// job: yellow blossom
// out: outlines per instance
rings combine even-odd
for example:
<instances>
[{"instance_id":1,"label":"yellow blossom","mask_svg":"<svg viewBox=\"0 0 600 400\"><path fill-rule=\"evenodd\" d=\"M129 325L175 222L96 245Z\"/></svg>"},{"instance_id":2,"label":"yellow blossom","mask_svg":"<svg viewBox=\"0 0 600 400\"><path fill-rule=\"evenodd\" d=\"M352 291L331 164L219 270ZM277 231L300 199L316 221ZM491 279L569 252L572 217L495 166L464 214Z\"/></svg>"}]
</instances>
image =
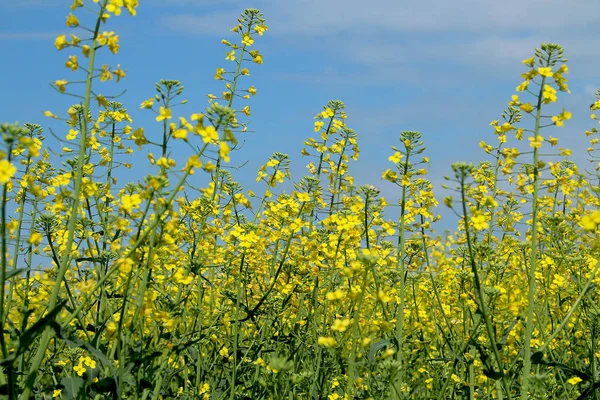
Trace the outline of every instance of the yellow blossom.
<instances>
[{"instance_id":1,"label":"yellow blossom","mask_svg":"<svg viewBox=\"0 0 600 400\"><path fill-rule=\"evenodd\" d=\"M548 77L552 77L553 75L551 68L552 67L539 67L538 69L538 73L542 76Z\"/></svg>"},{"instance_id":2,"label":"yellow blossom","mask_svg":"<svg viewBox=\"0 0 600 400\"><path fill-rule=\"evenodd\" d=\"M81 363L73 367L75 372L76 372L78 376L82 376L86 371L86 369Z\"/></svg>"},{"instance_id":3,"label":"yellow blossom","mask_svg":"<svg viewBox=\"0 0 600 400\"><path fill-rule=\"evenodd\" d=\"M5 184L9 183L9 182L15 174L17 170L17 168L11 163L7 160L0 160L0 182L1 184Z\"/></svg>"},{"instance_id":4,"label":"yellow blossom","mask_svg":"<svg viewBox=\"0 0 600 400\"><path fill-rule=\"evenodd\" d=\"M251 46L254 42L254 38L253 40L249 34L245 34L243 37L242 42L245 46Z\"/></svg>"},{"instance_id":5,"label":"yellow blossom","mask_svg":"<svg viewBox=\"0 0 600 400\"><path fill-rule=\"evenodd\" d=\"M78 65L77 56L73 55L71 56L69 56L68 60L65 64L66 67L72 69L70 70L75 71L77 70L79 66Z\"/></svg>"},{"instance_id":6,"label":"yellow blossom","mask_svg":"<svg viewBox=\"0 0 600 400\"><path fill-rule=\"evenodd\" d=\"M133 194L131 195L126 195L122 196L121 201L121 208L125 211L129 213L134 209L138 209L140 205L142 200L139 194Z\"/></svg>"},{"instance_id":7,"label":"yellow blossom","mask_svg":"<svg viewBox=\"0 0 600 400\"><path fill-rule=\"evenodd\" d=\"M540 148L542 145L543 141L543 137L538 135L539 136L533 137L529 137L528 139L530 142L530 147L535 148Z\"/></svg>"},{"instance_id":8,"label":"yellow blossom","mask_svg":"<svg viewBox=\"0 0 600 400\"><path fill-rule=\"evenodd\" d=\"M64 93L66 89L66 85L68 84L68 81L64 80L56 80L55 83L55 85L60 92L63 93Z\"/></svg>"},{"instance_id":9,"label":"yellow blossom","mask_svg":"<svg viewBox=\"0 0 600 400\"><path fill-rule=\"evenodd\" d=\"M480 213L479 214L475 214L471 219L470 221L474 229L479 230L483 230L488 228L489 226L486 219L485 215L484 215Z\"/></svg>"},{"instance_id":10,"label":"yellow blossom","mask_svg":"<svg viewBox=\"0 0 600 400\"><path fill-rule=\"evenodd\" d=\"M568 383L572 385L576 385L581 382L582 382L582 379L579 377L575 376L567 380Z\"/></svg>"},{"instance_id":11,"label":"yellow blossom","mask_svg":"<svg viewBox=\"0 0 600 400\"><path fill-rule=\"evenodd\" d=\"M156 118L157 123L166 119L171 119L172 117L172 113L170 108L166 108L162 106L161 106L159 110L159 114Z\"/></svg>"},{"instance_id":12,"label":"yellow blossom","mask_svg":"<svg viewBox=\"0 0 600 400\"><path fill-rule=\"evenodd\" d=\"M322 337L322 336L318 338L317 343L319 345L325 347L335 347L337 343L335 339L331 337Z\"/></svg>"},{"instance_id":13,"label":"yellow blossom","mask_svg":"<svg viewBox=\"0 0 600 400\"><path fill-rule=\"evenodd\" d=\"M54 44L57 49L57 50L61 50L69 45L68 40L67 42L66 37L63 33L56 38L56 39Z\"/></svg>"}]
</instances>

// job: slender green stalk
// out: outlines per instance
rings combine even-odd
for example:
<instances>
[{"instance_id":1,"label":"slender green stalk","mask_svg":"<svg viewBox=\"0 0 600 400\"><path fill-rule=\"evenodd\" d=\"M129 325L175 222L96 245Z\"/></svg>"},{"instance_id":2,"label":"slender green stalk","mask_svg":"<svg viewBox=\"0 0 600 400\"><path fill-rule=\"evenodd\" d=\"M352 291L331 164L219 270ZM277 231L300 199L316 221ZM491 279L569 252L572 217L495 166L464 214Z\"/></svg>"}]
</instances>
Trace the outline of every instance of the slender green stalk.
<instances>
[{"instance_id":1,"label":"slender green stalk","mask_svg":"<svg viewBox=\"0 0 600 400\"><path fill-rule=\"evenodd\" d=\"M404 321L405 299L405 283L406 267L405 263L406 251L405 237L406 223L406 212L407 194L408 186L403 184L402 189L399 231L397 246L397 268L399 269L400 281L400 294L399 292L400 302L396 314L396 329L395 336L398 348L395 356L398 363L399 363L397 375L397 380L394 384L397 392L401 392L400 389L403 383L404 369L403 351L404 337ZM404 163L403 173L407 174L409 165L410 153L407 149L406 159Z\"/></svg>"},{"instance_id":2,"label":"slender green stalk","mask_svg":"<svg viewBox=\"0 0 600 400\"><path fill-rule=\"evenodd\" d=\"M528 272L528 295L527 316L525 326L525 333L523 345L524 350L523 355L523 364L521 390L521 400L527 400L529 397L529 382L531 371L531 343L533 330L536 286L536 270L538 254L538 222L539 172L538 167L539 155L538 148L534 146L533 157L533 187L532 210L531 241L531 255ZM543 88L547 77L543 77L539 90L535 120L534 138L539 135L541 118L541 108L543 96Z\"/></svg>"},{"instance_id":3,"label":"slender green stalk","mask_svg":"<svg viewBox=\"0 0 600 400\"><path fill-rule=\"evenodd\" d=\"M466 186L465 177L466 179L466 171L462 171L460 175L460 182L461 199L466 240L469 256L469 262L473 276L476 296L479 309L481 313L481 317L484 321L484 323L497 367L501 376L502 383L508 399L511 399L511 393L510 388L506 380L506 377L502 362L495 339L495 334L488 310L486 298L481 283L475 260L475 256L469 226L470 228L467 210L467 202L465 190Z\"/></svg>"},{"instance_id":4,"label":"slender green stalk","mask_svg":"<svg viewBox=\"0 0 600 400\"><path fill-rule=\"evenodd\" d=\"M4 329L5 321L5 290L7 270L7 249L6 214L7 197L8 189L8 183L2 184L2 197L0 207L0 224L1 246L1 253L0 258L1 262L0 271L0 344L3 359L8 356L8 349L5 340L5 333ZM8 396L9 400L15 399L15 387L13 366L12 362L7 365L7 370ZM12 148L12 141L8 148L8 161L11 162ZM18 248L18 244L14 247Z\"/></svg>"}]
</instances>

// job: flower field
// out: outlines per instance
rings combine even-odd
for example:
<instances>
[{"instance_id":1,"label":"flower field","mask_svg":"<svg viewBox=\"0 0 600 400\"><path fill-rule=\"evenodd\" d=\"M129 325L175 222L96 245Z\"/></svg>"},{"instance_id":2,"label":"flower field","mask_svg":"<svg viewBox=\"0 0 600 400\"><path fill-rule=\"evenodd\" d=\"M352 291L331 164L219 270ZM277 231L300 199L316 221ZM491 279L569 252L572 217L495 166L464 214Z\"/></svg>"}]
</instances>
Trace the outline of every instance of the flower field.
<instances>
[{"instance_id":1,"label":"flower field","mask_svg":"<svg viewBox=\"0 0 600 400\"><path fill-rule=\"evenodd\" d=\"M247 131L253 96L258 95L249 73L262 65L261 37L270 33L262 12L246 8L232 29L240 40L222 41L227 57L214 74L224 90L191 115L178 115L176 106L184 103L182 82L164 79L156 84L156 95L135 106L155 115L155 126L139 127L115 93L105 93L104 82L128 80L118 61L120 37L110 26L115 18L135 18L138 0L68 0L65 32L53 44L64 56L67 79L53 81L56 91L76 99L69 109L46 111L44 116L58 120L62 128L52 140L38 124L1 124L0 177L1 192L0 259L0 397L10 399L483 399L600 399L600 312L598 300L600 242L596 233L600 220L599 159L595 157L600 93L591 102L588 157L592 171L576 165L550 132L569 123L570 111L549 114L569 92L567 60L561 45L544 43L524 62L514 95L490 127L478 164L453 163L442 189L428 181L427 138L416 131L401 131L398 142L386 144L389 169L380 172L382 179L396 185L397 198L384 198L376 186L355 186L351 172L359 157L360 133L354 132L342 101L332 100L315 112L314 130L298 148L308 164L305 177L291 183L289 156L276 152L257 170L258 194L244 187L229 162L237 158ZM458 216L455 231L440 234L435 229L443 209ZM128 183L121 177L133 168L145 175ZM142 165L131 165L135 152L144 156Z\"/></svg>"}]
</instances>

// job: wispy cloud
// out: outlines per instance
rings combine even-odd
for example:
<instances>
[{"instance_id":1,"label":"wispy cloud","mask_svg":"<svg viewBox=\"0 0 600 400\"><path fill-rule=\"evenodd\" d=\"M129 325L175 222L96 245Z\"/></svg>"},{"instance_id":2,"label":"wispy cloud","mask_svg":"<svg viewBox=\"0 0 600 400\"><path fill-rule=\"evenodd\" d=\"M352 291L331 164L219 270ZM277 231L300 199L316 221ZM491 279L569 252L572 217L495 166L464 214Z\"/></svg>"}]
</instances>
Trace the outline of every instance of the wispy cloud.
<instances>
[{"instance_id":1,"label":"wispy cloud","mask_svg":"<svg viewBox=\"0 0 600 400\"><path fill-rule=\"evenodd\" d=\"M293 46L300 51L326 51L364 68L364 73L345 74L354 83L414 83L439 79L441 84L452 85L460 80L438 72L450 65L457 66L475 79L513 77L522 69L519 61L530 56L541 43L554 41L566 47L566 55L575 62L570 67L582 78L596 73L594 66L600 62L600 56L589 50L600 47L600 38L594 34L600 13L600 2L593 0L579 0L570 2L568 7L560 0L507 0L500 2L473 0L450 2L443 0L422 0L418 2L391 0L383 0L367 3L362 0L306 0L295 2L256 0L254 6L264 11L275 45ZM161 17L161 24L174 32L192 35L222 35L242 10L242 1L229 0L215 9L176 13ZM287 77L293 80L319 82L344 81L344 73L333 77L324 75L288 72ZM191 0L167 0L173 4L184 3ZM199 4L212 4L213 0L202 0Z\"/></svg>"},{"instance_id":2,"label":"wispy cloud","mask_svg":"<svg viewBox=\"0 0 600 400\"><path fill-rule=\"evenodd\" d=\"M35 7L37 8L42 7L65 7L65 2L62 0L23 0L11 1L8 0L0 2L0 9L30 8Z\"/></svg>"},{"instance_id":3,"label":"wispy cloud","mask_svg":"<svg viewBox=\"0 0 600 400\"><path fill-rule=\"evenodd\" d=\"M573 29L585 28L597 24L600 11L600 2L589 0L572 1L566 8L564 1L554 0L507 0L500 2L490 2L478 0L465 0L458 2L450 2L443 0L422 0L418 2L391 0L382 0L375 2L365 2L361 0L305 0L297 2L287 2L268 0L257 0L255 6L261 8L269 18L270 23L279 33L310 36L315 35L333 34L339 32L359 34L366 32L374 33L378 31L401 32L440 32L444 31L490 33L517 31L529 31ZM181 30L192 33L204 32L204 26L214 18L223 16L222 11L198 15L192 15L198 24L194 26L181 26ZM238 1L229 1L229 15L241 12L242 3ZM175 3L187 0L168 0ZM212 1L200 1L199 3L212 3Z\"/></svg>"},{"instance_id":4,"label":"wispy cloud","mask_svg":"<svg viewBox=\"0 0 600 400\"><path fill-rule=\"evenodd\" d=\"M0 40L51 40L55 38L58 34L54 32L0 32Z\"/></svg>"}]
</instances>

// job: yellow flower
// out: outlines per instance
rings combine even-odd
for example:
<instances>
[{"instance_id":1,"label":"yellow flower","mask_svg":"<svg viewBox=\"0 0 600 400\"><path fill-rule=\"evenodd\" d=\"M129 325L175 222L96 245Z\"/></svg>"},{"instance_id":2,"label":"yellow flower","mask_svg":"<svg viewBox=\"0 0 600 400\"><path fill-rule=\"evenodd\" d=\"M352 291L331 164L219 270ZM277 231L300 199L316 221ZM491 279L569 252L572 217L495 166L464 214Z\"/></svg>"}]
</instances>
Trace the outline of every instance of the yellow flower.
<instances>
[{"instance_id":1,"label":"yellow flower","mask_svg":"<svg viewBox=\"0 0 600 400\"><path fill-rule=\"evenodd\" d=\"M580 221L579 222L580 226L587 230L591 231L595 231L597 227L598 224L600 224L600 211L594 211L593 213L582 217Z\"/></svg>"},{"instance_id":2,"label":"yellow flower","mask_svg":"<svg viewBox=\"0 0 600 400\"><path fill-rule=\"evenodd\" d=\"M226 60L236 61L235 60L235 52L233 49L231 52L227 52L226 55Z\"/></svg>"},{"instance_id":3,"label":"yellow flower","mask_svg":"<svg viewBox=\"0 0 600 400\"><path fill-rule=\"evenodd\" d=\"M96 367L96 361L91 358L88 356L84 357L80 357L79 362L80 364L84 364L89 367L93 369L97 368Z\"/></svg>"},{"instance_id":4,"label":"yellow flower","mask_svg":"<svg viewBox=\"0 0 600 400\"><path fill-rule=\"evenodd\" d=\"M29 243L35 246L39 245L40 244L42 239L42 235L38 232L32 232L28 240Z\"/></svg>"},{"instance_id":5,"label":"yellow flower","mask_svg":"<svg viewBox=\"0 0 600 400\"><path fill-rule=\"evenodd\" d=\"M65 64L66 67L72 69L70 70L75 71L78 69L78 65L77 56L73 55L71 56L69 56L69 58L67 62Z\"/></svg>"},{"instance_id":6,"label":"yellow flower","mask_svg":"<svg viewBox=\"0 0 600 400\"><path fill-rule=\"evenodd\" d=\"M299 192L298 194L297 192L297 197L300 202L309 202L310 200L311 199L309 194L307 193L303 193Z\"/></svg>"},{"instance_id":7,"label":"yellow flower","mask_svg":"<svg viewBox=\"0 0 600 400\"><path fill-rule=\"evenodd\" d=\"M254 41L249 34L245 34L243 37L242 42L245 46L251 46L254 42Z\"/></svg>"},{"instance_id":8,"label":"yellow flower","mask_svg":"<svg viewBox=\"0 0 600 400\"><path fill-rule=\"evenodd\" d=\"M533 137L529 137L528 139L530 142L530 147L535 148L540 148L542 145L543 141L543 137L538 135L539 136Z\"/></svg>"},{"instance_id":9,"label":"yellow flower","mask_svg":"<svg viewBox=\"0 0 600 400\"><path fill-rule=\"evenodd\" d=\"M228 348L225 346L223 346L219 352L220 355L224 357L228 357L229 353L228 352Z\"/></svg>"},{"instance_id":10,"label":"yellow flower","mask_svg":"<svg viewBox=\"0 0 600 400\"><path fill-rule=\"evenodd\" d=\"M199 394L204 394L209 392L210 390L210 385L208 383L204 383L200 385L199 386Z\"/></svg>"},{"instance_id":11,"label":"yellow flower","mask_svg":"<svg viewBox=\"0 0 600 400\"><path fill-rule=\"evenodd\" d=\"M141 109L145 109L143 108L149 109L153 107L154 102L154 98L150 98L150 99L143 101L140 106Z\"/></svg>"},{"instance_id":12,"label":"yellow flower","mask_svg":"<svg viewBox=\"0 0 600 400\"><path fill-rule=\"evenodd\" d=\"M82 52L86 58L89 56L91 49L89 45L86 44L81 47L82 51Z\"/></svg>"},{"instance_id":13,"label":"yellow flower","mask_svg":"<svg viewBox=\"0 0 600 400\"><path fill-rule=\"evenodd\" d=\"M219 139L219 137L218 133L212 125L205 128L201 127L199 128L201 129L196 128L195 132L201 136L204 143L210 143Z\"/></svg>"},{"instance_id":14,"label":"yellow flower","mask_svg":"<svg viewBox=\"0 0 600 400\"><path fill-rule=\"evenodd\" d=\"M247 91L253 96L256 95L256 88L254 86L250 86L252 87L249 87Z\"/></svg>"},{"instance_id":15,"label":"yellow flower","mask_svg":"<svg viewBox=\"0 0 600 400\"><path fill-rule=\"evenodd\" d=\"M471 219L471 223L474 229L479 230L483 230L488 228L489 226L486 220L486 217L482 214L475 214Z\"/></svg>"},{"instance_id":16,"label":"yellow flower","mask_svg":"<svg viewBox=\"0 0 600 400\"><path fill-rule=\"evenodd\" d=\"M223 79L222 75L226 72L224 68L218 68L217 67L216 72L214 76L214 79L218 80L222 80Z\"/></svg>"},{"instance_id":17,"label":"yellow flower","mask_svg":"<svg viewBox=\"0 0 600 400\"><path fill-rule=\"evenodd\" d=\"M66 139L68 140L72 140L76 139L77 135L78 135L79 131L74 129L70 129L67 135L66 134Z\"/></svg>"},{"instance_id":18,"label":"yellow flower","mask_svg":"<svg viewBox=\"0 0 600 400\"><path fill-rule=\"evenodd\" d=\"M388 169L382 173L382 179L387 180L391 182L396 182L398 176L397 172L393 171L390 170L392 169Z\"/></svg>"},{"instance_id":19,"label":"yellow flower","mask_svg":"<svg viewBox=\"0 0 600 400\"><path fill-rule=\"evenodd\" d=\"M403 156L402 153L398 152L395 152L392 156L388 157L388 160L395 164L398 164Z\"/></svg>"},{"instance_id":20,"label":"yellow flower","mask_svg":"<svg viewBox=\"0 0 600 400\"><path fill-rule=\"evenodd\" d=\"M342 332L346 331L351 322L351 320L350 319L346 319L340 320L341 319L336 319L332 325L331 329L335 331Z\"/></svg>"},{"instance_id":21,"label":"yellow flower","mask_svg":"<svg viewBox=\"0 0 600 400\"><path fill-rule=\"evenodd\" d=\"M576 376L571 378L567 381L567 382L572 385L575 385L581 382L582 380L582 379Z\"/></svg>"},{"instance_id":22,"label":"yellow flower","mask_svg":"<svg viewBox=\"0 0 600 400\"><path fill-rule=\"evenodd\" d=\"M61 396L62 390L63 389L55 389L53 392L52 396L53 398L57 398Z\"/></svg>"},{"instance_id":23,"label":"yellow flower","mask_svg":"<svg viewBox=\"0 0 600 400\"><path fill-rule=\"evenodd\" d=\"M116 323L112 321L111 321L106 324L106 328L105 329L108 336L111 336L117 331L118 327Z\"/></svg>"},{"instance_id":24,"label":"yellow flower","mask_svg":"<svg viewBox=\"0 0 600 400\"><path fill-rule=\"evenodd\" d=\"M106 9L106 11L112 13L116 16L119 16L121 13L121 8L123 5L123 0L109 0L109 4L107 4Z\"/></svg>"},{"instance_id":25,"label":"yellow flower","mask_svg":"<svg viewBox=\"0 0 600 400\"><path fill-rule=\"evenodd\" d=\"M523 60L522 62L525 66L526 65L530 67L533 67L535 61L534 57L531 57L531 58Z\"/></svg>"},{"instance_id":26,"label":"yellow flower","mask_svg":"<svg viewBox=\"0 0 600 400\"><path fill-rule=\"evenodd\" d=\"M171 109L161 106L159 110L159 114L156 118L157 123L166 119L171 119L172 117L172 113Z\"/></svg>"},{"instance_id":27,"label":"yellow flower","mask_svg":"<svg viewBox=\"0 0 600 400\"><path fill-rule=\"evenodd\" d=\"M387 303L393 299L391 296L390 296L384 291L380 289L378 292L378 296L377 296L380 301L384 303Z\"/></svg>"},{"instance_id":28,"label":"yellow flower","mask_svg":"<svg viewBox=\"0 0 600 400\"><path fill-rule=\"evenodd\" d=\"M318 338L317 343L320 346L327 347L332 348L330 347L335 347L337 343L335 339L331 337L322 337L322 336Z\"/></svg>"},{"instance_id":29,"label":"yellow flower","mask_svg":"<svg viewBox=\"0 0 600 400\"><path fill-rule=\"evenodd\" d=\"M555 102L557 100L556 91L555 89L550 86L546 84L544 87L543 94L544 103L547 104L551 102Z\"/></svg>"},{"instance_id":30,"label":"yellow flower","mask_svg":"<svg viewBox=\"0 0 600 400\"><path fill-rule=\"evenodd\" d=\"M100 106L107 107L108 105L108 101L105 96L104 96L100 94L96 96L96 100L98 103L99 108Z\"/></svg>"},{"instance_id":31,"label":"yellow flower","mask_svg":"<svg viewBox=\"0 0 600 400\"><path fill-rule=\"evenodd\" d=\"M331 108L327 107L325 111L321 112L321 116L324 118L330 118L334 116L334 112Z\"/></svg>"},{"instance_id":32,"label":"yellow flower","mask_svg":"<svg viewBox=\"0 0 600 400\"><path fill-rule=\"evenodd\" d=\"M54 114L50 111L45 111L43 112L44 116L51 118L58 119L58 116Z\"/></svg>"},{"instance_id":33,"label":"yellow flower","mask_svg":"<svg viewBox=\"0 0 600 400\"><path fill-rule=\"evenodd\" d=\"M86 369L81 363L73 367L75 372L76 372L78 376L82 376L86 371Z\"/></svg>"},{"instance_id":34,"label":"yellow flower","mask_svg":"<svg viewBox=\"0 0 600 400\"><path fill-rule=\"evenodd\" d=\"M119 82L122 77L123 79L126 75L125 72L121 69L120 64L118 64L116 69L115 69L111 72L117 77L116 81Z\"/></svg>"},{"instance_id":35,"label":"yellow flower","mask_svg":"<svg viewBox=\"0 0 600 400\"><path fill-rule=\"evenodd\" d=\"M104 64L101 69L100 76L100 81L103 82L107 81L108 80L112 80L113 78L113 76L109 69L107 64Z\"/></svg>"},{"instance_id":36,"label":"yellow flower","mask_svg":"<svg viewBox=\"0 0 600 400\"><path fill-rule=\"evenodd\" d=\"M57 49L57 50L61 50L69 45L68 40L67 42L66 37L63 33L56 38L56 39L54 44Z\"/></svg>"},{"instance_id":37,"label":"yellow flower","mask_svg":"<svg viewBox=\"0 0 600 400\"><path fill-rule=\"evenodd\" d=\"M78 18L71 13L68 14L66 24L69 27L75 27L79 26L79 22Z\"/></svg>"},{"instance_id":38,"label":"yellow flower","mask_svg":"<svg viewBox=\"0 0 600 400\"><path fill-rule=\"evenodd\" d=\"M326 298L330 301L335 301L344 298L345 294L345 292L341 289L337 289L337 290L333 292L329 292L326 294Z\"/></svg>"},{"instance_id":39,"label":"yellow flower","mask_svg":"<svg viewBox=\"0 0 600 400\"><path fill-rule=\"evenodd\" d=\"M55 83L55 85L60 92L63 93L64 93L66 89L66 85L68 84L68 81L64 80L56 80Z\"/></svg>"},{"instance_id":40,"label":"yellow flower","mask_svg":"<svg viewBox=\"0 0 600 400\"><path fill-rule=\"evenodd\" d=\"M230 154L230 148L226 141L221 141L219 144L219 157L221 157L225 163L230 161L229 152Z\"/></svg>"},{"instance_id":41,"label":"yellow flower","mask_svg":"<svg viewBox=\"0 0 600 400\"><path fill-rule=\"evenodd\" d=\"M142 200L139 194L134 194L132 195L124 195L121 200L122 205L121 207L124 211L129 212L130 212L134 209L139 208L140 205Z\"/></svg>"},{"instance_id":42,"label":"yellow flower","mask_svg":"<svg viewBox=\"0 0 600 400\"><path fill-rule=\"evenodd\" d=\"M181 128L179 128L174 131L172 135L174 138L179 139L187 140L187 132L185 129Z\"/></svg>"},{"instance_id":43,"label":"yellow flower","mask_svg":"<svg viewBox=\"0 0 600 400\"><path fill-rule=\"evenodd\" d=\"M14 175L16 173L17 169L14 165L7 160L1 160L0 163L0 183L3 184L7 184L11 179Z\"/></svg>"},{"instance_id":44,"label":"yellow flower","mask_svg":"<svg viewBox=\"0 0 600 400\"><path fill-rule=\"evenodd\" d=\"M538 73L542 76L548 77L552 77L553 75L551 68L552 67L539 67L538 69Z\"/></svg>"},{"instance_id":45,"label":"yellow flower","mask_svg":"<svg viewBox=\"0 0 600 400\"><path fill-rule=\"evenodd\" d=\"M522 92L526 90L530 82L529 80L526 80L517 86L516 91Z\"/></svg>"},{"instance_id":46,"label":"yellow flower","mask_svg":"<svg viewBox=\"0 0 600 400\"><path fill-rule=\"evenodd\" d=\"M268 30L268 27L263 23L264 24L260 25L255 26L255 32L262 36L264 32Z\"/></svg>"},{"instance_id":47,"label":"yellow flower","mask_svg":"<svg viewBox=\"0 0 600 400\"><path fill-rule=\"evenodd\" d=\"M527 113L531 113L532 112L534 108L530 103L531 102L526 102L528 103L521 104L520 107L521 110Z\"/></svg>"}]
</instances>

